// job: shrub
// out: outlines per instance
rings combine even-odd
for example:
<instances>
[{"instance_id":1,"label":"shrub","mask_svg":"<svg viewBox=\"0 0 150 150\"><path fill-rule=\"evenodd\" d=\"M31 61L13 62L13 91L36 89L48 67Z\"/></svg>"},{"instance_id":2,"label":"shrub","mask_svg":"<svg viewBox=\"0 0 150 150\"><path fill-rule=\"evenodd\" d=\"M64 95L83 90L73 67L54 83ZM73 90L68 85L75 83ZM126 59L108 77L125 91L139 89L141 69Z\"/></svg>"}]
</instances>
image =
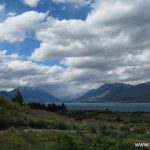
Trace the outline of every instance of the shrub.
<instances>
[{"instance_id":1,"label":"shrub","mask_svg":"<svg viewBox=\"0 0 150 150\"><path fill-rule=\"evenodd\" d=\"M61 122L60 121L57 125L57 129L61 130L65 130L68 129L68 126L65 124Z\"/></svg>"},{"instance_id":2,"label":"shrub","mask_svg":"<svg viewBox=\"0 0 150 150\"><path fill-rule=\"evenodd\" d=\"M12 118L4 116L2 117L0 117L0 129L7 129L11 127L16 127L16 128L20 127L24 127L28 126L28 123L25 119L21 118L14 118L10 117Z\"/></svg>"},{"instance_id":3,"label":"shrub","mask_svg":"<svg viewBox=\"0 0 150 150\"><path fill-rule=\"evenodd\" d=\"M97 133L97 131L96 127L92 126L90 129L91 133L95 133L93 134Z\"/></svg>"},{"instance_id":4,"label":"shrub","mask_svg":"<svg viewBox=\"0 0 150 150\"><path fill-rule=\"evenodd\" d=\"M66 134L60 134L57 138L56 149L59 150L76 150L76 145L71 137Z\"/></svg>"},{"instance_id":5,"label":"shrub","mask_svg":"<svg viewBox=\"0 0 150 150\"><path fill-rule=\"evenodd\" d=\"M111 129L106 125L101 125L100 128L100 133L103 135L108 136L113 134L115 133L111 130L113 129Z\"/></svg>"},{"instance_id":6,"label":"shrub","mask_svg":"<svg viewBox=\"0 0 150 150\"><path fill-rule=\"evenodd\" d=\"M105 137L103 137L97 136L94 140L92 144L92 148L95 150L119 150L119 146L116 141L111 138Z\"/></svg>"},{"instance_id":7,"label":"shrub","mask_svg":"<svg viewBox=\"0 0 150 150\"><path fill-rule=\"evenodd\" d=\"M12 102L7 101L4 97L0 96L0 107L2 107L2 109L12 109L13 107L14 106L10 103Z\"/></svg>"},{"instance_id":8,"label":"shrub","mask_svg":"<svg viewBox=\"0 0 150 150\"><path fill-rule=\"evenodd\" d=\"M10 120L6 117L1 117L0 120L0 129L6 129L10 127L11 125L11 124Z\"/></svg>"},{"instance_id":9,"label":"shrub","mask_svg":"<svg viewBox=\"0 0 150 150\"><path fill-rule=\"evenodd\" d=\"M123 142L119 144L119 150L127 150L125 149L130 150L137 150L137 149L134 144L135 143L131 142L127 141L128 142ZM142 148L141 147L141 149L142 149Z\"/></svg>"},{"instance_id":10,"label":"shrub","mask_svg":"<svg viewBox=\"0 0 150 150\"><path fill-rule=\"evenodd\" d=\"M42 120L34 121L30 120L29 122L29 126L32 128L40 129L43 128L48 128L48 123Z\"/></svg>"},{"instance_id":11,"label":"shrub","mask_svg":"<svg viewBox=\"0 0 150 150\"><path fill-rule=\"evenodd\" d=\"M122 122L122 119L119 117L117 117L116 120L118 122Z\"/></svg>"},{"instance_id":12,"label":"shrub","mask_svg":"<svg viewBox=\"0 0 150 150\"><path fill-rule=\"evenodd\" d=\"M17 118L15 125L15 127L18 127L16 128L20 127L24 127L28 126L28 121L23 118Z\"/></svg>"},{"instance_id":13,"label":"shrub","mask_svg":"<svg viewBox=\"0 0 150 150\"><path fill-rule=\"evenodd\" d=\"M145 127L139 127L141 128L136 128L132 131L136 134L145 134L146 132L146 131Z\"/></svg>"},{"instance_id":14,"label":"shrub","mask_svg":"<svg viewBox=\"0 0 150 150\"><path fill-rule=\"evenodd\" d=\"M27 114L30 110L30 106L29 106L25 104L23 105L23 109Z\"/></svg>"}]
</instances>

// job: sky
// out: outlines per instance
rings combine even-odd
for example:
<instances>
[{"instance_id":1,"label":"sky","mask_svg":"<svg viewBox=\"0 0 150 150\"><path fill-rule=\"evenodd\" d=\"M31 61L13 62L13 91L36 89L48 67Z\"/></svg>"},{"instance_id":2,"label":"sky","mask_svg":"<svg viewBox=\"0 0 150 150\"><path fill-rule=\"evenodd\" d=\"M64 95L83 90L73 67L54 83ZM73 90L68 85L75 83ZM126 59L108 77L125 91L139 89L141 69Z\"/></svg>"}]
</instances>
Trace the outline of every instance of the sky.
<instances>
[{"instance_id":1,"label":"sky","mask_svg":"<svg viewBox=\"0 0 150 150\"><path fill-rule=\"evenodd\" d=\"M121 83L138 84L150 81L150 4L150 0L65 0L0 0L0 90L10 90L19 87L36 87L44 89L58 97L63 97L71 95L79 95L91 89L96 88L106 83Z\"/></svg>"}]
</instances>

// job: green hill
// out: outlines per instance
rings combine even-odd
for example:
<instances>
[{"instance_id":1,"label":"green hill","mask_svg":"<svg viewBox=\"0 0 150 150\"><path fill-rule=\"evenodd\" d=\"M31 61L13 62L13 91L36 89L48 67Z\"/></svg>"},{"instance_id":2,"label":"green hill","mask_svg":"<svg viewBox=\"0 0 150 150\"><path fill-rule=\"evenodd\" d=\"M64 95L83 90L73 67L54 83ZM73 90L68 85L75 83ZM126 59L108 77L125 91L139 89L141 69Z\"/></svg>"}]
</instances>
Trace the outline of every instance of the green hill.
<instances>
[{"instance_id":1,"label":"green hill","mask_svg":"<svg viewBox=\"0 0 150 150\"><path fill-rule=\"evenodd\" d=\"M4 97L0 96L0 108L3 109L13 109L13 106L11 102L6 100Z\"/></svg>"},{"instance_id":2,"label":"green hill","mask_svg":"<svg viewBox=\"0 0 150 150\"><path fill-rule=\"evenodd\" d=\"M9 102L2 97L0 97L0 149L5 150L122 150L126 149L131 150L136 150L134 143L141 142L150 143L150 121L149 119L150 113L134 112L136 113L127 113L104 111L73 111L55 112L46 111L38 109L32 109L25 105L24 106L20 106L16 104Z\"/></svg>"}]
</instances>

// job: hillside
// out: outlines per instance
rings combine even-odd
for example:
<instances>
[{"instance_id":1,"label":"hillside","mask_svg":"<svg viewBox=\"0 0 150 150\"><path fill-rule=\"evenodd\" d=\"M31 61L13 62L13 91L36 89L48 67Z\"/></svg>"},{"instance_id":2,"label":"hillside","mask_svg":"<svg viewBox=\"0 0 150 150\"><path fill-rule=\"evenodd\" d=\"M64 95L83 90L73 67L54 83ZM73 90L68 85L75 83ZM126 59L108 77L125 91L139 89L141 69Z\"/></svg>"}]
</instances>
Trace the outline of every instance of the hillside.
<instances>
[{"instance_id":1,"label":"hillside","mask_svg":"<svg viewBox=\"0 0 150 150\"><path fill-rule=\"evenodd\" d=\"M0 144L2 150L79 150L83 149L88 150L109 150L107 149L116 150L138 150L134 145L135 142L142 141L149 143L150 141L150 130L149 126L150 124L149 117L150 113L144 113L140 112L128 113L115 112L103 111L75 111L55 112L46 111L38 109L32 109L26 106L20 106L15 104L0 97Z\"/></svg>"},{"instance_id":2,"label":"hillside","mask_svg":"<svg viewBox=\"0 0 150 150\"><path fill-rule=\"evenodd\" d=\"M2 96L8 99L11 99L12 96L11 93L10 93L6 91L0 91L0 96Z\"/></svg>"},{"instance_id":3,"label":"hillside","mask_svg":"<svg viewBox=\"0 0 150 150\"><path fill-rule=\"evenodd\" d=\"M134 102L141 102L139 103L146 102L144 103L148 102L149 104L150 100L150 83L146 83L137 85L132 85L120 83L117 83L113 84L106 84L97 89L91 90L84 94L84 95L77 99L77 101L88 102Z\"/></svg>"},{"instance_id":4,"label":"hillside","mask_svg":"<svg viewBox=\"0 0 150 150\"><path fill-rule=\"evenodd\" d=\"M15 94L18 89L22 95L25 102L35 101L36 102L52 103L57 103L61 102L60 100L51 94L41 89L37 88L24 87L20 87L18 88L17 88L13 90L8 92L4 91L2 91L0 92L0 96L3 96L7 98L8 99L12 99L10 98L14 97Z\"/></svg>"}]
</instances>

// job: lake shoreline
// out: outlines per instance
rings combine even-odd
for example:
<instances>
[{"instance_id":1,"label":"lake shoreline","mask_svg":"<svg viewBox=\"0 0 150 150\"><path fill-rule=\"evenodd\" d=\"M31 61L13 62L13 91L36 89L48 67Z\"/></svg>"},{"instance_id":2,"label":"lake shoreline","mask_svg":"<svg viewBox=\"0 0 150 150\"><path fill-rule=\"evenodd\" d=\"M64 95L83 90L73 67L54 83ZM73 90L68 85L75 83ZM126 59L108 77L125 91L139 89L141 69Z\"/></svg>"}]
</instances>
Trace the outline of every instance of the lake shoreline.
<instances>
[{"instance_id":1,"label":"lake shoreline","mask_svg":"<svg viewBox=\"0 0 150 150\"><path fill-rule=\"evenodd\" d=\"M103 111L107 110L115 112L115 111L120 112L150 112L150 103L65 103L65 106L66 104L68 110L74 110L72 111L77 110L98 110Z\"/></svg>"}]
</instances>

